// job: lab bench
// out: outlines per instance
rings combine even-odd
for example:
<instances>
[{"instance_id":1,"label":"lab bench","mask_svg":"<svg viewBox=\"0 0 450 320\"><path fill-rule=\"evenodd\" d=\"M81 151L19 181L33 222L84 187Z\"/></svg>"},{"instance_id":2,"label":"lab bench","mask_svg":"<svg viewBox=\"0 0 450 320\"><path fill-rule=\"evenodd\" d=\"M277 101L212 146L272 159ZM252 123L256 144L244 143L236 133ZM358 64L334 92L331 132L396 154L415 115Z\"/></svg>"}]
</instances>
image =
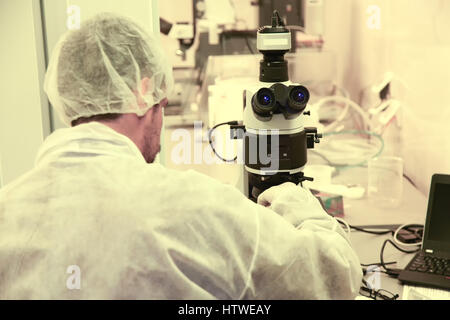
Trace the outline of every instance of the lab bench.
<instances>
[{"instance_id":1,"label":"lab bench","mask_svg":"<svg viewBox=\"0 0 450 320\"><path fill-rule=\"evenodd\" d=\"M375 206L369 202L367 195L360 199L352 199L344 198L344 209L345 213L343 219L351 225L356 226L371 226L375 225L379 226L400 225L411 223L425 224L426 213L427 209L427 197L423 194L405 178L403 178L403 200L401 204L398 208L382 208ZM362 264L374 264L380 262L380 252L384 240L392 238L392 234L382 235L378 235L370 234L353 230L350 235L350 240L354 249L358 255ZM338 175L333 178L332 182L339 184L359 184L367 189L367 168L362 167L350 168L352 169L341 170ZM408 263L414 255L402 253L387 243L384 253L383 258L385 262L397 261L396 265L390 267L403 269ZM378 272L380 288L399 294L399 299L402 299L403 286L398 279L390 277L386 274ZM376 273L366 274L365 278L373 277Z\"/></svg>"}]
</instances>

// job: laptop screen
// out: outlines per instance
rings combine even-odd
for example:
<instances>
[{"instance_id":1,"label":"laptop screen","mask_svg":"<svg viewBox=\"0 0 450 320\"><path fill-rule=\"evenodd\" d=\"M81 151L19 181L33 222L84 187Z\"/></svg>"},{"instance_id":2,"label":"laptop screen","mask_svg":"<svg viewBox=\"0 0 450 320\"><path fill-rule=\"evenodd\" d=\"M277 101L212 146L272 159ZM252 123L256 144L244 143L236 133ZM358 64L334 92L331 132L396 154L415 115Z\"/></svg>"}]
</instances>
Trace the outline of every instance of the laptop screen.
<instances>
[{"instance_id":1,"label":"laptop screen","mask_svg":"<svg viewBox=\"0 0 450 320\"><path fill-rule=\"evenodd\" d=\"M435 185L431 210L431 216L429 222L428 239L432 241L445 242L450 244L450 184L436 183Z\"/></svg>"}]
</instances>

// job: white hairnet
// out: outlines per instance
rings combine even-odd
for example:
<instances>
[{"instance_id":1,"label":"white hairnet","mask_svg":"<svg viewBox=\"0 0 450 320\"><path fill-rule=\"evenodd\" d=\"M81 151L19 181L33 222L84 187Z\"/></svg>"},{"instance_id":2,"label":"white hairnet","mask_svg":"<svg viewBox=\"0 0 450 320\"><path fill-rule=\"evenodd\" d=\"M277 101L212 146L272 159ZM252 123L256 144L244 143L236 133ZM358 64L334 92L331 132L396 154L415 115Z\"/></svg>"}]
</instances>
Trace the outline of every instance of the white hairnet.
<instances>
[{"instance_id":1,"label":"white hairnet","mask_svg":"<svg viewBox=\"0 0 450 320\"><path fill-rule=\"evenodd\" d=\"M59 114L62 121L70 126L72 121L82 117L89 117L102 114L135 113L139 115L145 114L147 110L165 98L173 85L172 69L165 57L158 40L129 19L110 13L102 13L84 22L80 29L67 32L60 40L56 46L51 57L45 80L44 87L51 103ZM141 88L141 80L147 77L150 81L147 92L143 92Z\"/></svg>"}]
</instances>

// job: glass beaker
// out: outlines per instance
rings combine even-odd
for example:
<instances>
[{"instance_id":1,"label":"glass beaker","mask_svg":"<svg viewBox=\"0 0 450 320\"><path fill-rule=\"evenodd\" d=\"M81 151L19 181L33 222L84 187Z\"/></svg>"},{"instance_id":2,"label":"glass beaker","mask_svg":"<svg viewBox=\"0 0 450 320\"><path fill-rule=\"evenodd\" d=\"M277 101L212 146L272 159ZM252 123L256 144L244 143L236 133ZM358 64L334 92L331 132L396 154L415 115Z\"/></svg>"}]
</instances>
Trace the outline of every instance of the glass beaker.
<instances>
[{"instance_id":1,"label":"glass beaker","mask_svg":"<svg viewBox=\"0 0 450 320\"><path fill-rule=\"evenodd\" d=\"M396 208L401 204L403 196L403 158L388 156L383 156L369 160L368 165L368 197L370 203L383 208Z\"/></svg>"}]
</instances>

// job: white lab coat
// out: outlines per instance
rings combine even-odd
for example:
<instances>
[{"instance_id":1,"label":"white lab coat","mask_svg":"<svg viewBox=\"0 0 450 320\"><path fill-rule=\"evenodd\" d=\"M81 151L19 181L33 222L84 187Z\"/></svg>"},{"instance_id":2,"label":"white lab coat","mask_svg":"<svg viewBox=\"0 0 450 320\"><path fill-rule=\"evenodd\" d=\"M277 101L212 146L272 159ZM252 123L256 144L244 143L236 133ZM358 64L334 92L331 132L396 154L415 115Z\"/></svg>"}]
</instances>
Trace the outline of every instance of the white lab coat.
<instances>
[{"instance_id":1,"label":"white lab coat","mask_svg":"<svg viewBox=\"0 0 450 320\"><path fill-rule=\"evenodd\" d=\"M284 205L298 213L299 229L270 209L249 201L236 189L193 171L180 172L167 169L158 164L147 164L133 142L126 137L99 123L91 123L72 128L58 130L47 139L40 150L34 169L0 191L0 299L350 299L355 297L359 289L362 274L358 259L338 223L319 208L306 208L294 200Z\"/></svg>"}]
</instances>

